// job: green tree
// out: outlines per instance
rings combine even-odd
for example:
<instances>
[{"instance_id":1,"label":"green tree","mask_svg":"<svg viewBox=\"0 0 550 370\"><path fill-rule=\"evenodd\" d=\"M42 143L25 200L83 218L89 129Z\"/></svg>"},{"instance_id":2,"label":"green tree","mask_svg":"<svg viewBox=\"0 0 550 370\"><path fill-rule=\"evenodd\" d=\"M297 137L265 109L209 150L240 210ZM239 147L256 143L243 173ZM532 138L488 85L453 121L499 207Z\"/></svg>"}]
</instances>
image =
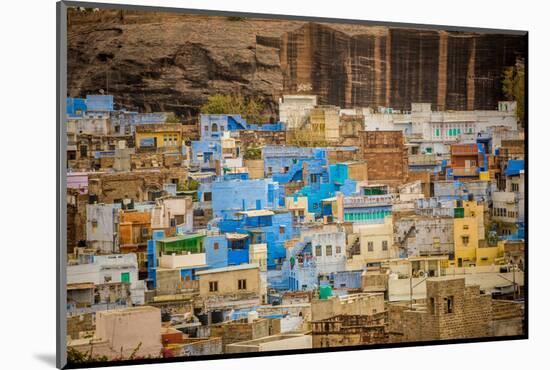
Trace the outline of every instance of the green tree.
<instances>
[{"instance_id":1,"label":"green tree","mask_svg":"<svg viewBox=\"0 0 550 370\"><path fill-rule=\"evenodd\" d=\"M525 127L524 114L524 108L525 74L525 70L523 61L518 61L515 66L505 68L503 73L502 90L507 99L517 101L517 116L518 120L523 127Z\"/></svg>"},{"instance_id":2,"label":"green tree","mask_svg":"<svg viewBox=\"0 0 550 370\"><path fill-rule=\"evenodd\" d=\"M268 117L264 113L266 109L265 105L262 99L257 97L245 97L240 94L216 94L209 96L207 102L201 106L201 113L208 114L239 114L249 121L259 123L267 121Z\"/></svg>"},{"instance_id":3,"label":"green tree","mask_svg":"<svg viewBox=\"0 0 550 370\"><path fill-rule=\"evenodd\" d=\"M175 113L171 112L167 114L165 123L181 123L181 121Z\"/></svg>"}]
</instances>

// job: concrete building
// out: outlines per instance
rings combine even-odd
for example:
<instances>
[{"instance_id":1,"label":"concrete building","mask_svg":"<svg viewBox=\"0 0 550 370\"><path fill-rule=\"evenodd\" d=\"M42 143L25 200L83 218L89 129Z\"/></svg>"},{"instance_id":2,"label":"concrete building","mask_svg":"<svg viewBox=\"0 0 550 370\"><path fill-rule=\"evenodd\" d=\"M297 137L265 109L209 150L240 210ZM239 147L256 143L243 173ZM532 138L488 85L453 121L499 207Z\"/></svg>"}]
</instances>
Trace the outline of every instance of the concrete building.
<instances>
[{"instance_id":1,"label":"concrete building","mask_svg":"<svg viewBox=\"0 0 550 370\"><path fill-rule=\"evenodd\" d=\"M505 187L504 191L497 191L492 194L493 205L492 212L492 219L498 223L497 230L500 235L507 236L512 235L522 228L525 220L525 183L524 160L509 160L505 175Z\"/></svg>"},{"instance_id":2,"label":"concrete building","mask_svg":"<svg viewBox=\"0 0 550 370\"><path fill-rule=\"evenodd\" d=\"M246 353L291 350L304 349L308 349L312 348L312 336L303 334L293 333L289 333L287 334L281 334L270 336L248 341L238 342L227 345L225 353Z\"/></svg>"},{"instance_id":3,"label":"concrete building","mask_svg":"<svg viewBox=\"0 0 550 370\"><path fill-rule=\"evenodd\" d=\"M107 357L107 360L128 359L132 356L143 358L156 358L161 357L161 316L160 309L149 306L143 306L119 310L103 311L96 314L95 332L93 338L72 340L68 342L68 347L82 353L90 352L94 358Z\"/></svg>"},{"instance_id":4,"label":"concrete building","mask_svg":"<svg viewBox=\"0 0 550 370\"><path fill-rule=\"evenodd\" d=\"M317 105L317 95L283 95L282 99L279 100L279 115L281 122L285 123L288 129L294 129L302 127L308 120L311 109Z\"/></svg>"},{"instance_id":5,"label":"concrete building","mask_svg":"<svg viewBox=\"0 0 550 370\"><path fill-rule=\"evenodd\" d=\"M90 263L85 263L67 266L67 284L80 283L92 283L96 285L107 283L130 283L131 301L134 304L144 304L145 285L143 280L138 280L138 264L136 254L113 254L115 255L95 256L94 255Z\"/></svg>"},{"instance_id":6,"label":"concrete building","mask_svg":"<svg viewBox=\"0 0 550 370\"><path fill-rule=\"evenodd\" d=\"M341 296L334 296L327 299L315 299L311 301L311 321L317 321L325 320L340 315L372 315L385 311L384 297L384 293L360 293Z\"/></svg>"},{"instance_id":7,"label":"concrete building","mask_svg":"<svg viewBox=\"0 0 550 370\"><path fill-rule=\"evenodd\" d=\"M422 216L414 215L397 219L394 224L394 243L400 248L400 257L434 256L443 255L454 256L454 220L452 216L448 215Z\"/></svg>"},{"instance_id":8,"label":"concrete building","mask_svg":"<svg viewBox=\"0 0 550 370\"><path fill-rule=\"evenodd\" d=\"M182 133L181 124L175 124L166 123L162 124L149 124L136 126L135 131L135 138L136 148L139 150L150 150L173 151L181 151L182 143Z\"/></svg>"},{"instance_id":9,"label":"concrete building","mask_svg":"<svg viewBox=\"0 0 550 370\"><path fill-rule=\"evenodd\" d=\"M199 278L199 287L201 296L219 296L245 294L259 295L260 282L259 275L259 266L255 264L241 264L243 265L232 266L221 268L204 270L196 273Z\"/></svg>"},{"instance_id":10,"label":"concrete building","mask_svg":"<svg viewBox=\"0 0 550 370\"><path fill-rule=\"evenodd\" d=\"M86 224L86 236L87 246L94 249L100 253L115 253L119 251L119 240L118 236L119 222L119 211L121 208L121 204L88 204L86 207L86 215L87 219Z\"/></svg>"},{"instance_id":11,"label":"concrete building","mask_svg":"<svg viewBox=\"0 0 550 370\"><path fill-rule=\"evenodd\" d=\"M191 232L193 229L193 202L191 197L185 196L163 196L155 200L155 206L151 211L151 228L156 229L173 229L173 233L182 233Z\"/></svg>"},{"instance_id":12,"label":"concrete building","mask_svg":"<svg viewBox=\"0 0 550 370\"><path fill-rule=\"evenodd\" d=\"M370 263L379 263L386 260L398 257L398 249L393 246L393 223L391 217L385 217L383 224L361 225L358 230L360 245L360 253L352 256L351 260L347 261L348 269L361 269Z\"/></svg>"}]
</instances>

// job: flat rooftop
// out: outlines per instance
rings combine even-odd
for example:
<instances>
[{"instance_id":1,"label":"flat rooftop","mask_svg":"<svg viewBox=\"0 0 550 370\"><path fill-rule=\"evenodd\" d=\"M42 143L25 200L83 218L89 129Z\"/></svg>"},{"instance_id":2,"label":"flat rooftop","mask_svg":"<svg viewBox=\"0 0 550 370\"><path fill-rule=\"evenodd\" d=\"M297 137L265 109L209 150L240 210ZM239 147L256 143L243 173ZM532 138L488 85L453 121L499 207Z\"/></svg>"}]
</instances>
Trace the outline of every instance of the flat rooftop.
<instances>
[{"instance_id":1,"label":"flat rooftop","mask_svg":"<svg viewBox=\"0 0 550 370\"><path fill-rule=\"evenodd\" d=\"M220 268L212 269L196 272L196 275L202 275L227 272L244 270L253 269L258 269L259 265L254 263L250 263L248 264L244 264Z\"/></svg>"}]
</instances>

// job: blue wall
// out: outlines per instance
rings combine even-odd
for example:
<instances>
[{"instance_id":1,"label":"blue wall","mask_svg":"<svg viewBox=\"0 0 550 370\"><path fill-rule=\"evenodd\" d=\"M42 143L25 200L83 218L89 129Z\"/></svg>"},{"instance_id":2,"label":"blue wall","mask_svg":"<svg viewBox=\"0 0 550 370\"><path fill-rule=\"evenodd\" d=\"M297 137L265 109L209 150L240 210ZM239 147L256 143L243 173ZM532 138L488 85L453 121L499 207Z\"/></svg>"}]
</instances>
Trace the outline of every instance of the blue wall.
<instances>
[{"instance_id":1,"label":"blue wall","mask_svg":"<svg viewBox=\"0 0 550 370\"><path fill-rule=\"evenodd\" d=\"M282 195L278 184L269 179L258 179L256 180L241 180L217 181L212 184L212 206L214 217L226 217L233 218L236 212L246 210L264 209L277 207L280 203L282 197L284 201L284 192Z\"/></svg>"}]
</instances>

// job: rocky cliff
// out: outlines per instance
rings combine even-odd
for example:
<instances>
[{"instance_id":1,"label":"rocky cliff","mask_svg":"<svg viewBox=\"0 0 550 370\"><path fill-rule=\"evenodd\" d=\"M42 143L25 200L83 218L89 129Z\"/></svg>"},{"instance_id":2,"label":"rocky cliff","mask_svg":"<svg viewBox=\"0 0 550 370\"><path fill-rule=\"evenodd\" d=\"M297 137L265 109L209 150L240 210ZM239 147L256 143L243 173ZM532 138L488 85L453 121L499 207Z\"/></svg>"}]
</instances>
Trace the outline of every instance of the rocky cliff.
<instances>
[{"instance_id":1,"label":"rocky cliff","mask_svg":"<svg viewBox=\"0 0 550 370\"><path fill-rule=\"evenodd\" d=\"M193 15L103 10L95 13L69 12L68 45L68 95L80 96L102 90L115 96L120 106L141 111L174 111L191 120L209 94L234 92L263 97L274 114L277 110L277 99L284 93L314 93L319 95L321 103L339 105L343 107L384 105L407 110L413 101L429 102L442 109L494 109L501 96L500 80L503 66L514 65L516 58L525 56L525 40L517 36L471 34L424 30L399 29L358 25L322 24L293 21L199 16Z\"/></svg>"}]
</instances>

